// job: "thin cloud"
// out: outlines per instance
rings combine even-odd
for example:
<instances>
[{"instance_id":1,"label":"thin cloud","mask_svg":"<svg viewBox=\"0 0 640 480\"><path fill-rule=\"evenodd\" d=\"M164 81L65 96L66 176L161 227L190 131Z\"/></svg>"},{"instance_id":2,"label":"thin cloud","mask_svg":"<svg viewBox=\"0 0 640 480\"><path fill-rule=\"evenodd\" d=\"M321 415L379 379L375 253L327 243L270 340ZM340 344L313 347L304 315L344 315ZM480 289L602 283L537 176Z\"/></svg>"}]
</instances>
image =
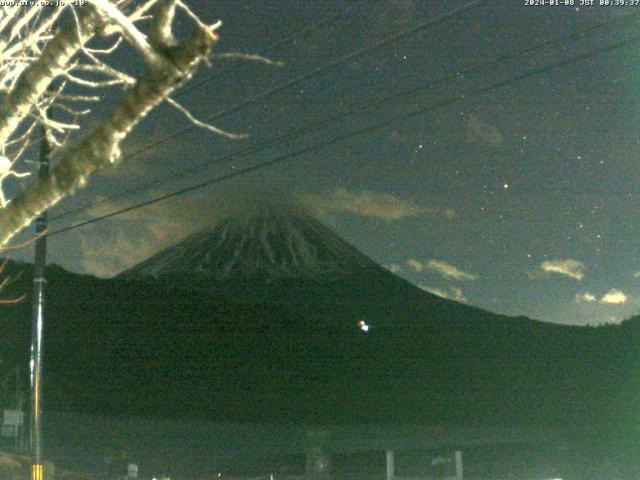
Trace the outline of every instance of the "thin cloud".
<instances>
[{"instance_id":1,"label":"thin cloud","mask_svg":"<svg viewBox=\"0 0 640 480\"><path fill-rule=\"evenodd\" d=\"M418 260L412 258L405 261L407 266L419 273L425 270L431 270L436 272L448 279L458 281L469 281L476 280L477 277L471 273L465 272L455 266L443 261L433 259L429 260L426 264Z\"/></svg>"},{"instance_id":2,"label":"thin cloud","mask_svg":"<svg viewBox=\"0 0 640 480\"><path fill-rule=\"evenodd\" d=\"M464 295L461 289L457 287L452 287L449 292L445 290L428 286L424 284L418 284L418 287L425 291L446 299L453 300L458 302L462 302L466 303L468 300Z\"/></svg>"},{"instance_id":3,"label":"thin cloud","mask_svg":"<svg viewBox=\"0 0 640 480\"><path fill-rule=\"evenodd\" d=\"M309 207L315 210L318 214L323 215L335 213L350 213L362 216L382 219L388 221L392 221L438 213L440 209L427 208L420 206L414 202L388 193L369 191L351 192L344 188L337 188L334 190L319 194L301 194L300 199ZM447 218L452 218L455 214L450 209L443 212Z\"/></svg>"},{"instance_id":4,"label":"thin cloud","mask_svg":"<svg viewBox=\"0 0 640 480\"><path fill-rule=\"evenodd\" d=\"M583 302L587 303L591 303L596 302L597 298L593 294L586 292L583 293L575 295L575 301L579 303Z\"/></svg>"},{"instance_id":5,"label":"thin cloud","mask_svg":"<svg viewBox=\"0 0 640 480\"><path fill-rule=\"evenodd\" d=\"M385 266L388 270L395 274L400 273L402 270L402 266L398 264L391 264Z\"/></svg>"},{"instance_id":6,"label":"thin cloud","mask_svg":"<svg viewBox=\"0 0 640 480\"><path fill-rule=\"evenodd\" d=\"M555 273L567 276L576 280L580 281L584 278L585 266L583 263L573 259L556 259L544 261L540 266L540 269L545 272Z\"/></svg>"},{"instance_id":7,"label":"thin cloud","mask_svg":"<svg viewBox=\"0 0 640 480\"><path fill-rule=\"evenodd\" d=\"M461 270L455 266L443 261L435 260L431 259L428 263L426 267L429 269L437 272L446 278L451 279L458 281L471 281L476 279L476 276L470 273Z\"/></svg>"},{"instance_id":8,"label":"thin cloud","mask_svg":"<svg viewBox=\"0 0 640 480\"><path fill-rule=\"evenodd\" d=\"M453 294L453 300L466 303L468 301L466 297L464 296L462 291L460 288L456 287L451 287L451 290Z\"/></svg>"},{"instance_id":9,"label":"thin cloud","mask_svg":"<svg viewBox=\"0 0 640 480\"><path fill-rule=\"evenodd\" d=\"M608 292L601 298L600 303L607 304L624 304L627 302L628 298L626 294L620 290L616 289L612 289Z\"/></svg>"},{"instance_id":10,"label":"thin cloud","mask_svg":"<svg viewBox=\"0 0 640 480\"><path fill-rule=\"evenodd\" d=\"M450 299L449 294L445 291L441 289L428 286L424 284L418 284L418 287L423 290L443 298Z\"/></svg>"},{"instance_id":11,"label":"thin cloud","mask_svg":"<svg viewBox=\"0 0 640 480\"><path fill-rule=\"evenodd\" d=\"M424 264L418 260L414 259L409 259L405 261L406 265L414 270L419 273L426 269L427 268L425 264Z\"/></svg>"},{"instance_id":12,"label":"thin cloud","mask_svg":"<svg viewBox=\"0 0 640 480\"><path fill-rule=\"evenodd\" d=\"M218 210L210 194L183 199L179 202L171 201L157 203L142 209L132 210L114 218L105 226L101 222L87 227L78 232L78 244L76 248L78 263L83 273L88 273L101 277L110 277L130 267L163 249L181 240L188 235L210 225L215 219ZM119 201L109 201L95 207L86 214L87 218L107 212L118 210L127 204ZM160 193L156 191L152 195Z\"/></svg>"}]
</instances>

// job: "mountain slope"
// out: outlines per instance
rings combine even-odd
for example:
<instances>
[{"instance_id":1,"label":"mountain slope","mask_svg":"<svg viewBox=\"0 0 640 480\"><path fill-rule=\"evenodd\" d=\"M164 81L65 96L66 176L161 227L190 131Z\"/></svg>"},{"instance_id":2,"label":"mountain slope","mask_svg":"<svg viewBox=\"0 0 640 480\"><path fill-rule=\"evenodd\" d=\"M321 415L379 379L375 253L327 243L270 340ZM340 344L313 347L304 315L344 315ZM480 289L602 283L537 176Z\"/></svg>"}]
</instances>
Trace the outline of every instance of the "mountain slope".
<instances>
[{"instance_id":1,"label":"mountain slope","mask_svg":"<svg viewBox=\"0 0 640 480\"><path fill-rule=\"evenodd\" d=\"M541 423L570 425L623 424L635 411L629 400L639 394L636 346L638 331L627 326L596 329L547 324L521 317L510 318L437 297L413 286L376 264L301 210L256 204L222 218L212 230L196 234L109 281L50 268L48 275L45 338L48 377L46 402L54 409L90 412L203 417L220 419L326 423L357 421L383 421L439 423ZM26 303L0 309L0 345L2 357L27 366L30 306ZM29 266L11 266L25 272L6 295L30 291ZM367 333L358 328L363 320L371 327Z\"/></svg>"},{"instance_id":2,"label":"mountain slope","mask_svg":"<svg viewBox=\"0 0 640 480\"><path fill-rule=\"evenodd\" d=\"M352 305L362 303L376 304L383 308L398 308L402 305L429 304L441 304L447 300L421 290L382 267L338 236L291 200L276 199L241 202L233 208L211 228L201 231L162 251L117 276L118 280L153 282L174 288L203 289L218 297L244 301L275 303L348 304Z\"/></svg>"},{"instance_id":3,"label":"mountain slope","mask_svg":"<svg viewBox=\"0 0 640 480\"><path fill-rule=\"evenodd\" d=\"M190 416L226 420L323 423L389 421L402 423L457 424L473 423L575 425L617 425L627 429L635 410L632 399L638 395L637 341L639 331L630 325L601 328L569 327L500 316L474 309L452 309L448 303L382 309L378 304L319 303L310 308L309 304L259 303L212 297L206 290L175 290L163 284L97 279L53 269L49 272L45 337L47 378L45 387L48 409L65 411L162 416ZM0 311L0 349L7 368L28 365L30 304L9 306ZM373 326L367 334L357 327L362 318ZM28 289L28 280L13 286Z\"/></svg>"},{"instance_id":4,"label":"mountain slope","mask_svg":"<svg viewBox=\"0 0 640 480\"><path fill-rule=\"evenodd\" d=\"M237 212L222 219L211 229L192 235L185 240L155 255L121 274L121 278L183 274L206 275L219 282L239 278L248 278L265 282L282 278L318 278L328 275L354 275L378 268L377 264L348 244L303 210L279 203L255 204L241 212Z\"/></svg>"}]
</instances>

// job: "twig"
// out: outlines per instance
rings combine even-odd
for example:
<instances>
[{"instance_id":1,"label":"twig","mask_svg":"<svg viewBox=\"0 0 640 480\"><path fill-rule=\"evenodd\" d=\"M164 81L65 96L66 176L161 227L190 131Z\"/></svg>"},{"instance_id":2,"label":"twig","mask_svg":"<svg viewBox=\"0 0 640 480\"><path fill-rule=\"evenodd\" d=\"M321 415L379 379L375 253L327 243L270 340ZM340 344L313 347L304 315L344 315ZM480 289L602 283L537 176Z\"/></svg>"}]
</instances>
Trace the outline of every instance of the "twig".
<instances>
[{"instance_id":1,"label":"twig","mask_svg":"<svg viewBox=\"0 0 640 480\"><path fill-rule=\"evenodd\" d=\"M282 67L285 65L284 62L272 60L266 57L254 54L247 54L241 53L232 52L228 53L217 54L213 55L214 58L233 59L252 61L263 63L272 66Z\"/></svg>"},{"instance_id":2,"label":"twig","mask_svg":"<svg viewBox=\"0 0 640 480\"><path fill-rule=\"evenodd\" d=\"M199 127L231 139L243 139L248 137L248 134L234 134L221 129L213 125L203 122L192 115L187 109L172 98L167 98L168 103L175 108L185 116L190 122Z\"/></svg>"}]
</instances>

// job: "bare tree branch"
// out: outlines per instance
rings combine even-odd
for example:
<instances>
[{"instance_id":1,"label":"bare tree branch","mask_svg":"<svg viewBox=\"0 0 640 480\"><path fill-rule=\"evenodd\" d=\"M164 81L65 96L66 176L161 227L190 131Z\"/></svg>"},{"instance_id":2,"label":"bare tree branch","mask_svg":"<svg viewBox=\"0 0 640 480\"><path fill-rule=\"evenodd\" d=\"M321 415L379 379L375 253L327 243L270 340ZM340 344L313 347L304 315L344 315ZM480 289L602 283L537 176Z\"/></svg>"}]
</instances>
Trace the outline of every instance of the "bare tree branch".
<instances>
[{"instance_id":1,"label":"bare tree branch","mask_svg":"<svg viewBox=\"0 0 640 480\"><path fill-rule=\"evenodd\" d=\"M129 91L122 103L116 108L104 122L87 135L78 143L63 153L60 161L47 177L28 187L8 204L0 213L0 245L7 243L14 235L27 225L44 210L56 204L61 198L75 189L85 185L88 177L97 170L117 161L120 156L120 143L137 123L152 109L169 97L173 90L183 82L191 77L198 65L207 58L218 36L208 27L206 31L200 30L191 41L163 52L167 60L151 66Z\"/></svg>"},{"instance_id":2,"label":"bare tree branch","mask_svg":"<svg viewBox=\"0 0 640 480\"><path fill-rule=\"evenodd\" d=\"M46 234L46 229L44 232L31 238L24 242L0 248L0 253L4 253L21 249L34 242ZM18 297L8 298L0 298L0 305L16 304L26 299L28 295L25 293ZM22 272L20 272L14 277L6 274L0 283L0 292L19 278ZM8 263L9 258L5 257L0 263L0 276L4 275L5 269Z\"/></svg>"},{"instance_id":3,"label":"bare tree branch","mask_svg":"<svg viewBox=\"0 0 640 480\"><path fill-rule=\"evenodd\" d=\"M55 37L47 46L40 57L21 74L15 86L3 100L0 104L0 146L6 143L23 119L27 116L43 95L55 77L63 72L67 64L80 49L78 38L73 29L61 29ZM100 23L91 9L85 8L79 15L79 20L86 38L91 37Z\"/></svg>"},{"instance_id":4,"label":"bare tree branch","mask_svg":"<svg viewBox=\"0 0 640 480\"><path fill-rule=\"evenodd\" d=\"M234 52L225 53L217 54L213 55L214 58L233 59L252 61L263 63L271 66L284 67L284 62L279 61L275 61L263 56L254 54L247 54Z\"/></svg>"},{"instance_id":5,"label":"bare tree branch","mask_svg":"<svg viewBox=\"0 0 640 480\"><path fill-rule=\"evenodd\" d=\"M121 30L125 37L134 48L140 53L147 64L153 66L157 66L164 61L164 58L154 50L147 40L146 36L138 30L132 21L120 11L121 10L109 0L88 0L97 8L103 12L108 19L116 24Z\"/></svg>"},{"instance_id":6,"label":"bare tree branch","mask_svg":"<svg viewBox=\"0 0 640 480\"><path fill-rule=\"evenodd\" d=\"M166 101L184 115L190 122L199 127L205 129L222 136L235 140L240 139L246 138L249 136L246 134L234 134L221 129L211 124L206 123L198 119L190 113L188 109L183 106L173 99L168 97Z\"/></svg>"},{"instance_id":7,"label":"bare tree branch","mask_svg":"<svg viewBox=\"0 0 640 480\"><path fill-rule=\"evenodd\" d=\"M120 145L134 127L154 108L164 101L184 115L189 122L216 134L235 139L247 137L227 132L200 120L182 105L169 97L173 91L190 78L201 63L207 64L212 47L218 39L216 31L222 23L206 24L181 0L147 0L136 8L130 0L88 0L89 5L79 9L69 3L52 11L34 4L25 9L0 8L0 246L5 244L42 212L76 189L84 186L92 173L121 159ZM52 146L56 165L45 178L35 180L13 199L5 199L2 183L8 176L20 178L29 174L17 172L14 166L34 140L34 127L43 126L43 134ZM83 132L83 118L91 109L76 107L78 102L100 102L102 89L117 86L125 92L123 100L89 132ZM129 43L140 55L147 68L143 75L135 77L107 59L124 42ZM177 9L194 23L198 31L190 41L178 45L172 30ZM90 41L97 36L105 37L113 34L118 35L108 48L93 48ZM262 56L223 53L222 58L239 58L280 65ZM53 120L47 112L53 108L58 112ZM151 25L140 25L147 18L153 19Z\"/></svg>"},{"instance_id":8,"label":"bare tree branch","mask_svg":"<svg viewBox=\"0 0 640 480\"><path fill-rule=\"evenodd\" d=\"M176 0L167 0L163 3L159 3L155 12L155 20L150 35L150 40L155 48L165 48L172 47L176 44L172 30L172 25L175 14Z\"/></svg>"}]
</instances>

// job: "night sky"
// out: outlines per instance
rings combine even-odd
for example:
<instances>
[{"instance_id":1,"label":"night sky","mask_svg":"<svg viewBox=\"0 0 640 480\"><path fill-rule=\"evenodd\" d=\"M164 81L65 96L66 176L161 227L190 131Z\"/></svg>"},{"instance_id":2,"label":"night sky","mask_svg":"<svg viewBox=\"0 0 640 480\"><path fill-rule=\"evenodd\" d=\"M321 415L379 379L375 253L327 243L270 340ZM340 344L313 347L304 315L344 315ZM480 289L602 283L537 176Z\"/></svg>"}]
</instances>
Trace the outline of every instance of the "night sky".
<instances>
[{"instance_id":1,"label":"night sky","mask_svg":"<svg viewBox=\"0 0 640 480\"><path fill-rule=\"evenodd\" d=\"M110 200L93 209L52 222L51 230L68 225L381 122L390 124L236 179L52 237L49 259L71 270L105 276L113 275L215 220L225 191L251 188L287 190L311 206L334 231L380 263L422 288L496 312L573 325L616 322L640 312L640 239L636 233L640 218L640 194L636 186L640 171L640 40L612 50L606 47L639 35L640 7L525 6L525 0L487 0L454 18L424 29L217 119L214 123L233 132L251 134L247 140L228 140L197 128L95 177L86 189L60 203L52 215L101 199L145 182L250 147L271 137L368 104L373 108L249 156L220 162L132 196ZM342 1L230 1L190 2L204 19L224 21L217 52L257 53L285 63L283 67L213 58L213 68L202 70L177 98L203 119L312 70L463 5L464 1L393 0L366 2ZM149 116L126 145L128 154L176 132L187 124L180 114L164 106ZM477 94L478 89L590 52L597 55ZM506 56L513 58L472 73L464 72ZM421 108L428 110L403 121L392 121L395 117ZM550 46L524 55L520 52L548 41ZM584 35L562 41L554 39L584 31ZM384 102L376 99L413 90Z\"/></svg>"}]
</instances>

